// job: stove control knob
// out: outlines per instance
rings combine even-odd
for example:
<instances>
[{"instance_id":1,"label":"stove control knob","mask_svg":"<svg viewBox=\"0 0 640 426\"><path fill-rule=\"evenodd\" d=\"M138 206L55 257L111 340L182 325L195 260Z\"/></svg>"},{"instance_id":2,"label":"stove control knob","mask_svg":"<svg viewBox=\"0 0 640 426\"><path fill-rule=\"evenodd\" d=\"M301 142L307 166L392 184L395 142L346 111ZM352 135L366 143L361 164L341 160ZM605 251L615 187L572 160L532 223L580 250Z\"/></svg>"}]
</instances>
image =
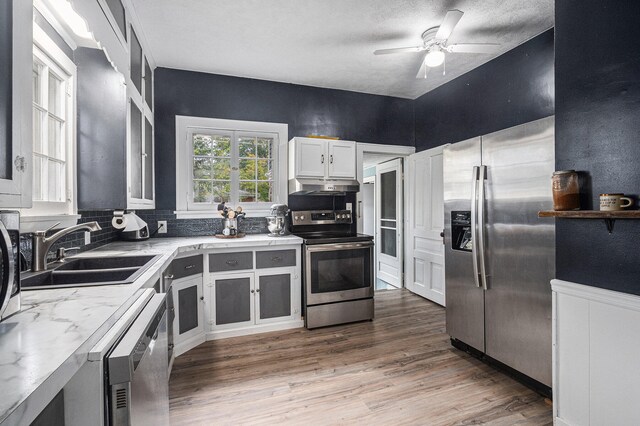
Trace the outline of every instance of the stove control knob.
<instances>
[{"instance_id":1,"label":"stove control knob","mask_svg":"<svg viewBox=\"0 0 640 426\"><path fill-rule=\"evenodd\" d=\"M298 221L299 219L298 215L297 217L296 215L294 218L295 221Z\"/></svg>"},{"instance_id":2,"label":"stove control knob","mask_svg":"<svg viewBox=\"0 0 640 426\"><path fill-rule=\"evenodd\" d=\"M305 217L303 214L301 217L300 215L300 219L302 222L305 218Z\"/></svg>"}]
</instances>

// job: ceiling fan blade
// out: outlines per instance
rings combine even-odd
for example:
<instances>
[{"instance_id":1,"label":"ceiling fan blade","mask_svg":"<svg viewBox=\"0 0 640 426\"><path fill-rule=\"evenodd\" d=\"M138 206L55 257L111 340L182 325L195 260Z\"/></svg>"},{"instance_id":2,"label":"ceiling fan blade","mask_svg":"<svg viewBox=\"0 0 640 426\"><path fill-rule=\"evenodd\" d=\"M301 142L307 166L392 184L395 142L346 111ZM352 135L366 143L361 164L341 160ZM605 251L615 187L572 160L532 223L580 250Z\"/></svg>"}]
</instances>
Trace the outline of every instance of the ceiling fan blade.
<instances>
[{"instance_id":1,"label":"ceiling fan blade","mask_svg":"<svg viewBox=\"0 0 640 426\"><path fill-rule=\"evenodd\" d=\"M500 44L488 43L463 43L459 44L455 44L447 46L446 49L448 52L455 53L497 53L500 48Z\"/></svg>"},{"instance_id":2,"label":"ceiling fan blade","mask_svg":"<svg viewBox=\"0 0 640 426\"><path fill-rule=\"evenodd\" d=\"M374 51L374 55L394 54L397 53L411 53L420 52L425 50L427 49L423 46L417 46L413 47L396 48L386 49L382 49Z\"/></svg>"},{"instance_id":3,"label":"ceiling fan blade","mask_svg":"<svg viewBox=\"0 0 640 426\"><path fill-rule=\"evenodd\" d=\"M435 36L435 40L439 41L443 41L448 39L453 31L455 27L461 18L463 14L463 12L459 10L455 9L453 10L449 10L446 15Z\"/></svg>"},{"instance_id":4,"label":"ceiling fan blade","mask_svg":"<svg viewBox=\"0 0 640 426\"><path fill-rule=\"evenodd\" d=\"M421 65L416 75L416 79L426 79L430 69L430 67L428 67L423 59L421 63Z\"/></svg>"}]
</instances>

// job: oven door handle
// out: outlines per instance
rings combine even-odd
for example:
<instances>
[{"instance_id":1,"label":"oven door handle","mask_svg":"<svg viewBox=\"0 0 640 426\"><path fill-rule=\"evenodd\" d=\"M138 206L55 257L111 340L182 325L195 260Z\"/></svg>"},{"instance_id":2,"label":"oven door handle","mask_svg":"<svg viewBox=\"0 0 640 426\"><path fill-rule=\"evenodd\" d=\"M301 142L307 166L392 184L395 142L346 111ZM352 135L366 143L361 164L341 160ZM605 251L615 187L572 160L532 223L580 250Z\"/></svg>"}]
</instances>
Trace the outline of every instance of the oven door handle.
<instances>
[{"instance_id":1,"label":"oven door handle","mask_svg":"<svg viewBox=\"0 0 640 426\"><path fill-rule=\"evenodd\" d=\"M363 248L369 248L374 246L374 241L370 241L366 242L350 243L327 244L309 245L305 247L308 252L323 252L330 251L347 250L351 250Z\"/></svg>"}]
</instances>

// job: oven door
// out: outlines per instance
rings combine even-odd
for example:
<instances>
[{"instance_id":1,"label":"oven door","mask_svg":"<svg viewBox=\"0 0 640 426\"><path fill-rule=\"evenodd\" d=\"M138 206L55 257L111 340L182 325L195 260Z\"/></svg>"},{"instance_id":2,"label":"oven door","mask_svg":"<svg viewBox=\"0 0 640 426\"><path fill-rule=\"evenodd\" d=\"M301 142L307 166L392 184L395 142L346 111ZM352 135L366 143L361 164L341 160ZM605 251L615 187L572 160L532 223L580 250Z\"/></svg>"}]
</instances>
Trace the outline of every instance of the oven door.
<instances>
[{"instance_id":1,"label":"oven door","mask_svg":"<svg viewBox=\"0 0 640 426\"><path fill-rule=\"evenodd\" d=\"M305 246L305 288L307 305L313 305L373 297L373 242L320 244Z\"/></svg>"}]
</instances>

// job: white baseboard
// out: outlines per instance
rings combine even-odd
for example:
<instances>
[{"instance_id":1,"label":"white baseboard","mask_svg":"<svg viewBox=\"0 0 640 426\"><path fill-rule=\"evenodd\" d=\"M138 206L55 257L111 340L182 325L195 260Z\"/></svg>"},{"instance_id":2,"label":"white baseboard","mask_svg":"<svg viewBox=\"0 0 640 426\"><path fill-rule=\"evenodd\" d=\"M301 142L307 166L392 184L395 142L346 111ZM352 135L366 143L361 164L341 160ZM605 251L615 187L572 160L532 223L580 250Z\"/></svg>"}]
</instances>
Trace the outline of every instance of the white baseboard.
<instances>
[{"instance_id":1,"label":"white baseboard","mask_svg":"<svg viewBox=\"0 0 640 426\"><path fill-rule=\"evenodd\" d=\"M289 329L300 328L304 326L304 320L294 320L283 322L258 325L253 325L249 327L216 331L211 331L206 334L206 340L217 340L232 337L236 337L262 333L268 332L285 330Z\"/></svg>"}]
</instances>

